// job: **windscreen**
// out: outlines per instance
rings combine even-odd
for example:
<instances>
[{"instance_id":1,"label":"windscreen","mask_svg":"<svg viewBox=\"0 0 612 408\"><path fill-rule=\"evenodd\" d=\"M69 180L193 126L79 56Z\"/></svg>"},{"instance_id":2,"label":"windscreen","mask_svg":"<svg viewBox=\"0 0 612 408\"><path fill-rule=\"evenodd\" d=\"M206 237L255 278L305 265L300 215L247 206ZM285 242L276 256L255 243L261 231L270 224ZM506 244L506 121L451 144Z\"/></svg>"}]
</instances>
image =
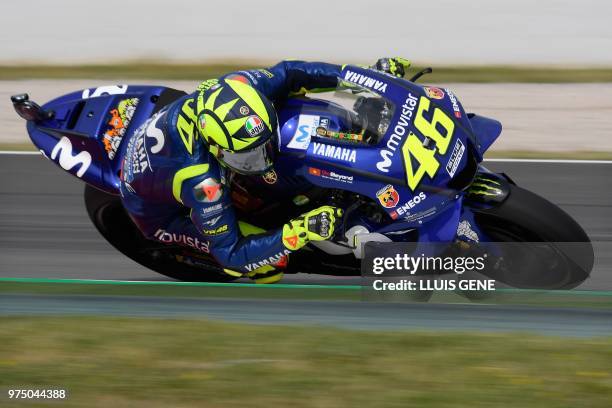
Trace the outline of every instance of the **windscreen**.
<instances>
[{"instance_id":1,"label":"windscreen","mask_svg":"<svg viewBox=\"0 0 612 408\"><path fill-rule=\"evenodd\" d=\"M395 105L389 100L361 86L338 79L340 86L333 91L318 93L311 93L307 97L328 101L341 108L346 112L346 123L343 123L341 131L346 132L352 138L358 137L359 141L369 144L376 144L385 134L391 122L395 109ZM318 136L325 136L321 128Z\"/></svg>"}]
</instances>

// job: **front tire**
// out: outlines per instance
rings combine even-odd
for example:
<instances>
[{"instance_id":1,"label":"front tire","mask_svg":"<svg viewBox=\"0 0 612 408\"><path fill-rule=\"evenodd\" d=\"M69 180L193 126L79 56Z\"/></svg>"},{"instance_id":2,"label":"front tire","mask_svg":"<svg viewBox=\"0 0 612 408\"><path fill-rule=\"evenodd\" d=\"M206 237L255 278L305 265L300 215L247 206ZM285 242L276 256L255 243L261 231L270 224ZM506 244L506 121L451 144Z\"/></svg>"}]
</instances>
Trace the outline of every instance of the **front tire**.
<instances>
[{"instance_id":1,"label":"front tire","mask_svg":"<svg viewBox=\"0 0 612 408\"><path fill-rule=\"evenodd\" d=\"M508 267L498 275L492 277L514 287L536 289L568 289L576 287L588 278L594 262L593 248L589 238L583 229L573 218L560 208L547 200L529 191L514 185L509 185L510 192L507 198L496 207L480 210L474 210L476 223L492 242L505 242L526 243L522 245L506 245L511 253L504 257ZM533 273L536 267L538 272Z\"/></svg>"}]
</instances>

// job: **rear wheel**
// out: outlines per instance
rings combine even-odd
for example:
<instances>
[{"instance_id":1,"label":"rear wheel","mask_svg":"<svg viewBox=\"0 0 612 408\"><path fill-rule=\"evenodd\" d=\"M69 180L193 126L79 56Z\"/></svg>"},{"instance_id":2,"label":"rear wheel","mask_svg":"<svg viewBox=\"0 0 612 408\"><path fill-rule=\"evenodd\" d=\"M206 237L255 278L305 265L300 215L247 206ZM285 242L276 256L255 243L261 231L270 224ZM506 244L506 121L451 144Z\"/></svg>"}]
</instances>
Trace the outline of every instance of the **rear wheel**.
<instances>
[{"instance_id":1,"label":"rear wheel","mask_svg":"<svg viewBox=\"0 0 612 408\"><path fill-rule=\"evenodd\" d=\"M501 246L503 263L495 271L491 277L514 287L537 289L568 289L577 286L588 277L594 262L593 248L590 240L580 225L562 209L534 193L514 185L510 185L510 192L506 200L496 207L484 210L475 210L476 221L482 231L494 242L512 242L517 244Z\"/></svg>"},{"instance_id":2,"label":"rear wheel","mask_svg":"<svg viewBox=\"0 0 612 408\"><path fill-rule=\"evenodd\" d=\"M122 206L120 198L104 192L86 184L84 193L85 203L89 217L98 230L107 241L122 253L138 263L156 272L174 279L185 281L226 282L235 280L235 278L223 272L222 268L211 256L190 250L189 248L176 246L168 246L145 239L130 218Z\"/></svg>"}]
</instances>

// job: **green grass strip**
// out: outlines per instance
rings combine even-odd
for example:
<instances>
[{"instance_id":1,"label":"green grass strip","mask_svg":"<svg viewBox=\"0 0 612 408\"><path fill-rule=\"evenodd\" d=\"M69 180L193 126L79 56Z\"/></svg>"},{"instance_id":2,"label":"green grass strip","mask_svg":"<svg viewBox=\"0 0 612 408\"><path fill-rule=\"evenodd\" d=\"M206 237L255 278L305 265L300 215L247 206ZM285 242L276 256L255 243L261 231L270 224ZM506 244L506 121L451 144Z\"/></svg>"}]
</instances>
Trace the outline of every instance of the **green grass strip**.
<instances>
[{"instance_id":1,"label":"green grass strip","mask_svg":"<svg viewBox=\"0 0 612 408\"><path fill-rule=\"evenodd\" d=\"M242 288L290 289L321 289L358 290L362 289L362 285L332 285L310 284L284 284L280 283L268 285L249 283L227 283L205 282L160 281L133 281L111 280L81 279L28 278L23 278L1 277L0 282L35 283L79 284L110 285L138 285L145 286L149 285L174 286ZM572 295L612 296L612 291L578 290L551 290L547 291L543 290L529 289L502 288L496 290L496 292L509 293L533 293L555 295L555 294Z\"/></svg>"},{"instance_id":2,"label":"green grass strip","mask_svg":"<svg viewBox=\"0 0 612 408\"><path fill-rule=\"evenodd\" d=\"M86 317L21 317L0 317L0 389L4 406L120 407L290 407L294 408L413 407L441 407L472 408L476 406L533 408L574 407L608 408L612 399L612 340L608 337L586 338L566 338L518 333L495 334L423 331L403 332L376 331L370 332L314 327L235 324L199 320ZM7 400L7 389L65 389L69 396L64 400Z\"/></svg>"},{"instance_id":3,"label":"green grass strip","mask_svg":"<svg viewBox=\"0 0 612 408\"><path fill-rule=\"evenodd\" d=\"M132 281L26 278L0 278L0 294L21 294L51 296L126 296L180 298L202 298L284 300L331 301L358 301L414 303L420 301L421 294L413 292L376 291L357 285L320 285L286 284L260 285L249 283L222 283L159 281ZM516 305L538 307L606 309L612 308L612 291L560 290L499 289L492 292L472 294L469 298L462 294L452 291L436 291L428 301L432 303L445 304L464 304L469 303L493 305Z\"/></svg>"},{"instance_id":4,"label":"green grass strip","mask_svg":"<svg viewBox=\"0 0 612 408\"><path fill-rule=\"evenodd\" d=\"M278 284L266 285L250 283L227 283L205 282L158 281L131 281L109 280L70 279L23 278L0 278L0 282L42 283L79 284L96 284L119 285L151 285L174 286L209 287L260 288L291 289L349 289L354 290L361 289L361 286L355 285L325 285L293 284Z\"/></svg>"},{"instance_id":5,"label":"green grass strip","mask_svg":"<svg viewBox=\"0 0 612 408\"><path fill-rule=\"evenodd\" d=\"M156 281L126 281L70 279L12 278L0 278L0 293L24 293L40 295L89 295L112 296L145 296L239 298L321 300L348 300L355 301L361 299L360 286L344 285L299 285L285 284L265 285L250 283L220 283L198 282Z\"/></svg>"}]
</instances>

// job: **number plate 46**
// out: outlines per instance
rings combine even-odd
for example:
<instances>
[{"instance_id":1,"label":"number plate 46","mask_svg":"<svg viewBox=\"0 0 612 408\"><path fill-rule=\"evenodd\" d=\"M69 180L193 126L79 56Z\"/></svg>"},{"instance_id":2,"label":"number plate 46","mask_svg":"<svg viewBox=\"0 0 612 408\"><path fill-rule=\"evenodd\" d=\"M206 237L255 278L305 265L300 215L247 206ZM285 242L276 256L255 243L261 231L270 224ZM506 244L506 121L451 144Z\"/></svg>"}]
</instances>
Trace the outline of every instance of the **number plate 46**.
<instances>
[{"instance_id":1,"label":"number plate 46","mask_svg":"<svg viewBox=\"0 0 612 408\"><path fill-rule=\"evenodd\" d=\"M431 140L427 145L415 134L410 132L402 146L402 150L407 181L408 186L414 191L426 173L432 179L435 177L440 167L439 157L443 156L447 151L454 132L455 126L454 121L443 111L436 107L431 110L431 101L427 98L421 95L414 123L415 128L424 136Z\"/></svg>"}]
</instances>

